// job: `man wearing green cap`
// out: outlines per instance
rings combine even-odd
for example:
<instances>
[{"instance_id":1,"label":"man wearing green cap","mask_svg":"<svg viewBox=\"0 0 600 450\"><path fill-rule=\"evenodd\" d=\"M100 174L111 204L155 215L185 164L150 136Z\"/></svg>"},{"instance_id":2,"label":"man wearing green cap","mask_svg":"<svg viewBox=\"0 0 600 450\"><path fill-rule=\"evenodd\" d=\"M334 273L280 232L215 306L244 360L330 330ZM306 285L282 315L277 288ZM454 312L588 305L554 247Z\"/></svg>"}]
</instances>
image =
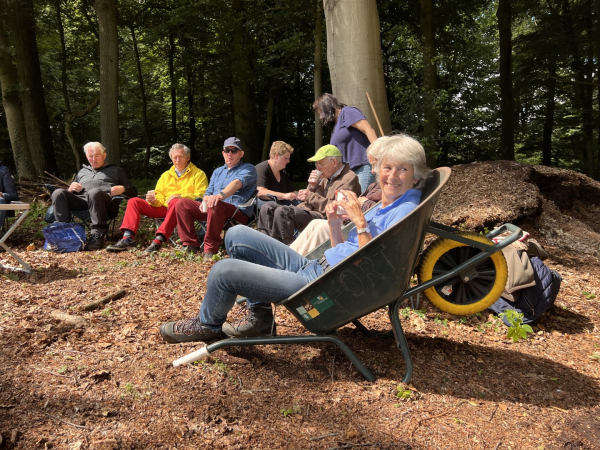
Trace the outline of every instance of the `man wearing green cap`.
<instances>
[{"instance_id":1,"label":"man wearing green cap","mask_svg":"<svg viewBox=\"0 0 600 450\"><path fill-rule=\"evenodd\" d=\"M316 168L309 177L307 189L300 190L297 198L303 202L296 206L278 205L274 203L267 203L261 207L257 229L262 232L288 245L293 241L295 229L301 231L314 219L326 219L325 209L327 204L335 199L337 190L350 190L359 195L361 191L358 177L352 172L347 164L343 164L341 152L334 145L325 145L319 149L309 162L315 162Z\"/></svg>"}]
</instances>

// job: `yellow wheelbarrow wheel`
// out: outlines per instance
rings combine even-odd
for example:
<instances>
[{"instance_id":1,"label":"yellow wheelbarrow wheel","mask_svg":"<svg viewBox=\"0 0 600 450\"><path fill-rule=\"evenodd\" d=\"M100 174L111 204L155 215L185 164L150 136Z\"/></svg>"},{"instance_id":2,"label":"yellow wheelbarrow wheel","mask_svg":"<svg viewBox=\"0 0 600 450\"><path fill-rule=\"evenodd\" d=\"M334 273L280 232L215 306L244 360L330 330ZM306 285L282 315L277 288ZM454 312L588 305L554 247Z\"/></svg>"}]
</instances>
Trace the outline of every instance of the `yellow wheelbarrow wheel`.
<instances>
[{"instance_id":1,"label":"yellow wheelbarrow wheel","mask_svg":"<svg viewBox=\"0 0 600 450\"><path fill-rule=\"evenodd\" d=\"M494 303L501 295L508 279L508 268L503 253L499 251L460 274L424 291L425 295L431 303L443 311L458 315L468 315L483 311ZM431 279L444 274L481 252L482 250L450 239L440 238L429 245L422 255L417 273L420 284ZM473 232L459 232L460 236L494 246L492 241L484 236Z\"/></svg>"}]
</instances>

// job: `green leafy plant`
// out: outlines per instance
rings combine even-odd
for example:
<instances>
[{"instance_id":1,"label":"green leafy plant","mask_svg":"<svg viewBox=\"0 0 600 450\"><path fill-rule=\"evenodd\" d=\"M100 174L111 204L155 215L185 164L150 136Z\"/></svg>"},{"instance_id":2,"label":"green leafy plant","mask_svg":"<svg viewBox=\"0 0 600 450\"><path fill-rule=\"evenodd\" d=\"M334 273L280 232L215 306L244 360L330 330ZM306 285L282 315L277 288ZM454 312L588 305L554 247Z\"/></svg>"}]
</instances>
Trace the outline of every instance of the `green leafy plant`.
<instances>
[{"instance_id":1,"label":"green leafy plant","mask_svg":"<svg viewBox=\"0 0 600 450\"><path fill-rule=\"evenodd\" d=\"M408 399L411 397L412 393L413 392L409 389L405 389L401 386L397 386L396 391L396 397L402 399Z\"/></svg>"},{"instance_id":2,"label":"green leafy plant","mask_svg":"<svg viewBox=\"0 0 600 450\"><path fill-rule=\"evenodd\" d=\"M68 366L66 365L63 366L56 370L60 374L62 374L68 371Z\"/></svg>"},{"instance_id":3,"label":"green leafy plant","mask_svg":"<svg viewBox=\"0 0 600 450\"><path fill-rule=\"evenodd\" d=\"M448 326L448 319L440 319L439 316L436 316L436 318L434 320L435 323L440 325L447 326Z\"/></svg>"},{"instance_id":4,"label":"green leafy plant","mask_svg":"<svg viewBox=\"0 0 600 450\"><path fill-rule=\"evenodd\" d=\"M425 319L426 317L425 312L426 314L426 309L418 310L413 309L409 307L406 307L400 310L400 314L406 319L410 319L411 312L421 318Z\"/></svg>"},{"instance_id":5,"label":"green leafy plant","mask_svg":"<svg viewBox=\"0 0 600 450\"><path fill-rule=\"evenodd\" d=\"M293 405L292 407L288 408L284 408L280 409L280 411L283 415L285 417L291 416L295 414L301 413L301 409L299 405Z\"/></svg>"},{"instance_id":6,"label":"green leafy plant","mask_svg":"<svg viewBox=\"0 0 600 450\"><path fill-rule=\"evenodd\" d=\"M111 315L112 309L113 308L108 307L101 312L101 316L105 317L109 317Z\"/></svg>"},{"instance_id":7,"label":"green leafy plant","mask_svg":"<svg viewBox=\"0 0 600 450\"><path fill-rule=\"evenodd\" d=\"M596 298L596 296L593 292L583 291L582 292L582 296L583 294L586 298L587 299L592 299Z\"/></svg>"},{"instance_id":8,"label":"green leafy plant","mask_svg":"<svg viewBox=\"0 0 600 450\"><path fill-rule=\"evenodd\" d=\"M524 315L523 313L518 313L517 311L509 309L499 315L499 317L505 317L511 325L508 330L507 337L512 339L514 343L518 342L521 339L526 340L528 336L528 333L532 333L533 329L528 325L522 323Z\"/></svg>"}]
</instances>

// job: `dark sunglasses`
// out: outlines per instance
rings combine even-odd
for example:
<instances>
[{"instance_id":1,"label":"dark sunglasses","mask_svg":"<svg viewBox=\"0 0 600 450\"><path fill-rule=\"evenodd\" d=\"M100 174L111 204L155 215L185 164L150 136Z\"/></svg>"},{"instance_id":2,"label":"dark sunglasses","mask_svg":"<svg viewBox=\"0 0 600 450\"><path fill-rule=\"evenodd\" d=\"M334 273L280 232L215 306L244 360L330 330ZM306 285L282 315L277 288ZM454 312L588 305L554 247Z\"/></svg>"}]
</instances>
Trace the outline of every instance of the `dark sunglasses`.
<instances>
[{"instance_id":1,"label":"dark sunglasses","mask_svg":"<svg viewBox=\"0 0 600 450\"><path fill-rule=\"evenodd\" d=\"M223 151L226 153L230 153L237 154L237 151L238 153L239 149L229 149L225 148Z\"/></svg>"}]
</instances>

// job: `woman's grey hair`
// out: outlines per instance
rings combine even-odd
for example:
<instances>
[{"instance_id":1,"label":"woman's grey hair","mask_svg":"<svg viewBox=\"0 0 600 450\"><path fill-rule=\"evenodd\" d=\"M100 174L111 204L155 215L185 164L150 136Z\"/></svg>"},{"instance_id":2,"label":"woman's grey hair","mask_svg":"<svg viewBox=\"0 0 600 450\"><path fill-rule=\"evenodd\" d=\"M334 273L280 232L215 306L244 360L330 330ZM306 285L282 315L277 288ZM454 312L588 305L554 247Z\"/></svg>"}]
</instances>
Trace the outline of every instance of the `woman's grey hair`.
<instances>
[{"instance_id":1,"label":"woman's grey hair","mask_svg":"<svg viewBox=\"0 0 600 450\"><path fill-rule=\"evenodd\" d=\"M88 150L92 150L97 149L101 150L101 153L106 153L106 150L104 146L99 142L88 142L88 143L84 145L83 150L84 148L84 153L88 154Z\"/></svg>"},{"instance_id":2,"label":"woman's grey hair","mask_svg":"<svg viewBox=\"0 0 600 450\"><path fill-rule=\"evenodd\" d=\"M411 164L414 169L414 176L418 181L414 188L421 190L425 182L431 171L426 164L426 157L424 149L420 143L415 139L405 134L400 133L393 135L380 137L368 147L367 152L370 156L376 159L375 171L378 175L380 167L384 160L395 164L403 162Z\"/></svg>"},{"instance_id":3,"label":"woman's grey hair","mask_svg":"<svg viewBox=\"0 0 600 450\"><path fill-rule=\"evenodd\" d=\"M174 150L178 150L183 149L186 155L187 156L191 158L191 150L186 146L182 144L178 143L176 143L170 148L169 153L169 158L172 159L172 153Z\"/></svg>"}]
</instances>

